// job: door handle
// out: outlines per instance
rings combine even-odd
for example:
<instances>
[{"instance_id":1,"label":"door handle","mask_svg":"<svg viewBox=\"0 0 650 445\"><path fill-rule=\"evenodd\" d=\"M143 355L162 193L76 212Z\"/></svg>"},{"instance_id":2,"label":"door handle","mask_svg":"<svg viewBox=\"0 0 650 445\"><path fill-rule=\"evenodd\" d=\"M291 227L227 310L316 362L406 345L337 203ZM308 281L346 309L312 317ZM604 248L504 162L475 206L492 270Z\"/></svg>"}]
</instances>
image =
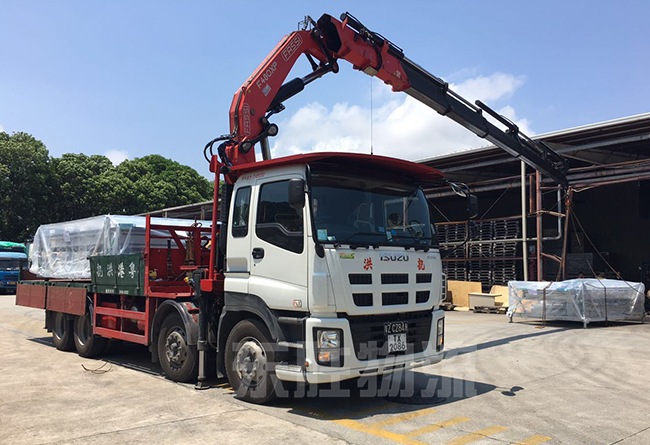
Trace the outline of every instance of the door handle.
<instances>
[{"instance_id":1,"label":"door handle","mask_svg":"<svg viewBox=\"0 0 650 445\"><path fill-rule=\"evenodd\" d=\"M264 256L264 249L262 248L254 248L252 252L252 257L255 259L262 259Z\"/></svg>"}]
</instances>

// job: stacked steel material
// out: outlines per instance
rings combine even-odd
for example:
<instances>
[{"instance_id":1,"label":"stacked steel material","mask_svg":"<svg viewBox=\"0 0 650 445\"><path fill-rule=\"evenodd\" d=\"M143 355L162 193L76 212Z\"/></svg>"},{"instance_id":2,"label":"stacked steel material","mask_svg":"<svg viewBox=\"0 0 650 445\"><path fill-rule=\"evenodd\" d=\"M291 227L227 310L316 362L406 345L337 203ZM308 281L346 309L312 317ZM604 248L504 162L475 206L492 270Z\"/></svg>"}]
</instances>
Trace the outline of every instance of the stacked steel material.
<instances>
[{"instance_id":1,"label":"stacked steel material","mask_svg":"<svg viewBox=\"0 0 650 445\"><path fill-rule=\"evenodd\" d=\"M514 241L520 238L520 221L515 219L476 221L476 229L472 231L472 239L467 246L456 249L448 255L443 263L443 269L449 280L472 281L481 282L485 290L494 285L504 285L511 280L515 280L517 271L516 262L519 241ZM468 223L461 223L442 223L437 226L439 240L442 246L450 248L464 241Z\"/></svg>"}]
</instances>

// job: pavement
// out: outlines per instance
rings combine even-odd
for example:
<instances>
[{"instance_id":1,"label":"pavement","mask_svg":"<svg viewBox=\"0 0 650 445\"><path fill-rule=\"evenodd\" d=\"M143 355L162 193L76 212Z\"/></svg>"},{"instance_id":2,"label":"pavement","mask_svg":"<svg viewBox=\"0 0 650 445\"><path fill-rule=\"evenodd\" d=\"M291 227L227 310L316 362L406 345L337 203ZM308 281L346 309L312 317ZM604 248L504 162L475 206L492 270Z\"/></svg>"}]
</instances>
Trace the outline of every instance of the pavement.
<instances>
[{"instance_id":1,"label":"pavement","mask_svg":"<svg viewBox=\"0 0 650 445\"><path fill-rule=\"evenodd\" d=\"M115 342L104 358L92 360L56 350L43 326L44 311L15 306L13 295L0 295L0 348L5 358L0 361L0 444L107 443L276 443L449 445L522 444L650 444L650 379L646 377L650 368L650 324L594 324L583 330L581 324L519 321L510 324L504 315L446 312L446 358L440 363L400 374L402 386L395 386L398 377L381 381L375 392L372 379L363 390L348 384L337 387L304 388L305 392L282 398L265 407L241 402L226 381L213 381L209 390L198 391L191 385L174 383L164 378L158 365L151 364L146 347ZM415 396L395 393L399 388L416 389Z\"/></svg>"}]
</instances>

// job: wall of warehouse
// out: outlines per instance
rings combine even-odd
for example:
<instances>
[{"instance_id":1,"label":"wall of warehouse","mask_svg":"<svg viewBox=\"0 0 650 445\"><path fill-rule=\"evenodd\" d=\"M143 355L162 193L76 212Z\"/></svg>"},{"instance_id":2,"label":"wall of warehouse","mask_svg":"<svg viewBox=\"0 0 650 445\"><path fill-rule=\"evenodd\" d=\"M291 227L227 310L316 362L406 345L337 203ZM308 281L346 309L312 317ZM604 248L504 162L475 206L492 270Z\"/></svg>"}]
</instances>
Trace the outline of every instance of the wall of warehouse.
<instances>
[{"instance_id":1,"label":"wall of warehouse","mask_svg":"<svg viewBox=\"0 0 650 445\"><path fill-rule=\"evenodd\" d=\"M598 187L574 194L574 210L585 230L597 248L625 280L642 281L643 263L650 265L650 181ZM513 188L504 193L499 191L478 194L480 206L479 218L483 216L490 209L484 217L488 219L520 215L521 208L520 188ZM461 197L431 198L431 200L450 221L463 221L466 217L466 202ZM569 227L568 253L593 253L593 270L612 275L597 253L583 235L580 247L572 224ZM557 235L557 219L551 216L543 216L543 231L545 238ZM544 192L544 209L557 211L557 192ZM561 255L562 241L544 241L544 252ZM555 279L557 267L545 260L545 279ZM536 237L535 218L528 218L528 237ZM435 222L444 222L445 218L434 209ZM591 275L590 268L586 265L578 268L587 276ZM519 279L523 279L521 268L517 267ZM569 271L569 279L578 273ZM534 252L531 261L534 270ZM528 194L525 205L529 206ZM534 241L528 246L535 246ZM647 288L650 282L645 282Z\"/></svg>"},{"instance_id":2,"label":"wall of warehouse","mask_svg":"<svg viewBox=\"0 0 650 445\"><path fill-rule=\"evenodd\" d=\"M597 187L574 195L574 204L575 212L587 233L599 251L607 253L606 257L612 266L619 271L624 279L632 281L642 280L641 269L643 263L650 263L650 218L648 212L650 205L650 197L646 191L649 181ZM594 268L598 271L606 272L606 266L594 256ZM573 238L570 246L572 250L579 249L578 243ZM594 251L585 239L585 251L589 252Z\"/></svg>"}]
</instances>

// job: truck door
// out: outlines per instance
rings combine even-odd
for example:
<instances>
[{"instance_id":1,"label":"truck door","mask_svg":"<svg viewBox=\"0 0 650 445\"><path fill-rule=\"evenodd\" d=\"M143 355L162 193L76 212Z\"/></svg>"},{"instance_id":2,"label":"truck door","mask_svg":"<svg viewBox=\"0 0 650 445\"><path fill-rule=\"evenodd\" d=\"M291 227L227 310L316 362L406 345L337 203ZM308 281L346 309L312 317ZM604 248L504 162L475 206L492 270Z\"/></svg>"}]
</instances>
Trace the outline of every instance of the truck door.
<instances>
[{"instance_id":1,"label":"truck door","mask_svg":"<svg viewBox=\"0 0 650 445\"><path fill-rule=\"evenodd\" d=\"M255 214L250 216L255 225L251 235L251 264L249 286L249 293L261 297L271 309L298 309L307 310L307 245L305 235L305 209L292 209L288 201L289 177L259 179L256 184L257 197L255 201Z\"/></svg>"},{"instance_id":2,"label":"truck door","mask_svg":"<svg viewBox=\"0 0 650 445\"><path fill-rule=\"evenodd\" d=\"M226 264L226 290L230 291L239 292L247 294L249 290L248 286L251 267L250 245L251 245L250 227L253 221L250 212L252 189L252 185L244 185L235 189L233 196L234 196L228 230L228 239L227 248L228 252Z\"/></svg>"}]
</instances>

